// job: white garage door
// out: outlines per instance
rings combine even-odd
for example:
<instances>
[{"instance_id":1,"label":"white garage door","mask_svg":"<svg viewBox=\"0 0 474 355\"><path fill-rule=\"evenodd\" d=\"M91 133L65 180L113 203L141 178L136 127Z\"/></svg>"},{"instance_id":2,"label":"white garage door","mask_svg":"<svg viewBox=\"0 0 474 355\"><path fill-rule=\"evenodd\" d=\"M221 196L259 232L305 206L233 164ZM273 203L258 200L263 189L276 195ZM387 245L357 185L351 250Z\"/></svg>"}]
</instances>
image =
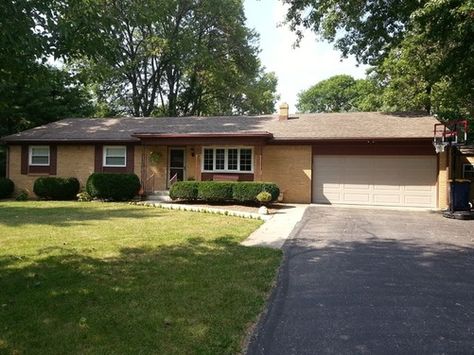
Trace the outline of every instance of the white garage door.
<instances>
[{"instance_id":1,"label":"white garage door","mask_svg":"<svg viewBox=\"0 0 474 355\"><path fill-rule=\"evenodd\" d=\"M410 207L421 207L432 208L436 207L436 180L437 163L435 157L421 156L353 156L317 155L313 158L313 203L372 205Z\"/></svg>"}]
</instances>

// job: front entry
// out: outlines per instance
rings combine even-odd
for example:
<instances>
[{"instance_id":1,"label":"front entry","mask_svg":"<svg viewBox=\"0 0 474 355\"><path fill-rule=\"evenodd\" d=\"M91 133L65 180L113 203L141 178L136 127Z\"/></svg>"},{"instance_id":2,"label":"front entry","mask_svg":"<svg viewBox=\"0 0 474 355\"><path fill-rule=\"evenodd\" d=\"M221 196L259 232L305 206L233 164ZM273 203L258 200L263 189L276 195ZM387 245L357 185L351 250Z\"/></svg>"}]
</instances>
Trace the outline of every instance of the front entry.
<instances>
[{"instance_id":1,"label":"front entry","mask_svg":"<svg viewBox=\"0 0 474 355\"><path fill-rule=\"evenodd\" d=\"M183 181L185 177L185 148L169 148L168 171L168 188L171 180L179 181ZM176 175L176 180L174 178Z\"/></svg>"}]
</instances>

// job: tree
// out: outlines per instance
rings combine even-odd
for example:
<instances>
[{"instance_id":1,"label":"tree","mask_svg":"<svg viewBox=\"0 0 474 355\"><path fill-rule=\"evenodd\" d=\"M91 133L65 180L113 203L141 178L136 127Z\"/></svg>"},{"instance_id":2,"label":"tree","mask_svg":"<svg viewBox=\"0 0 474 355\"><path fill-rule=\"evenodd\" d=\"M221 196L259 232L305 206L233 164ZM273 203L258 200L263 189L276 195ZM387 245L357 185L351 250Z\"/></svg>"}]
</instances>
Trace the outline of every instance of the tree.
<instances>
[{"instance_id":1,"label":"tree","mask_svg":"<svg viewBox=\"0 0 474 355\"><path fill-rule=\"evenodd\" d=\"M474 11L474 3L469 0L430 0L416 1L352 0L336 3L330 0L285 0L290 6L287 16L287 20L293 30L301 37L302 28L311 28L320 38L334 42L336 47L341 50L343 57L353 53L360 62L374 64L377 79L384 88L383 101L386 109L422 109L428 112L448 116L457 110L459 114L474 114L474 47L471 42L474 37L473 15Z\"/></svg>"},{"instance_id":2,"label":"tree","mask_svg":"<svg viewBox=\"0 0 474 355\"><path fill-rule=\"evenodd\" d=\"M82 117L91 115L93 111L93 106L88 92L85 87L66 71L45 65L37 64L35 68L31 65L30 70L22 76L18 72L16 77L9 80L0 79L0 96L2 100L0 106L0 117L2 117L2 124L0 128L0 136L13 133L36 126L68 117Z\"/></svg>"},{"instance_id":3,"label":"tree","mask_svg":"<svg viewBox=\"0 0 474 355\"><path fill-rule=\"evenodd\" d=\"M69 61L74 60L76 67L88 80L96 83L99 98L114 111L137 116L164 115L168 116L213 114L243 111L242 97L262 74L257 55L257 35L245 26L245 18L241 1L227 0L194 1L188 0L147 0L139 1L119 0L112 2L105 0L67 0L65 6L58 7L57 12L61 14L57 27L59 52ZM249 107L244 111L252 113L257 107Z\"/></svg>"},{"instance_id":4,"label":"tree","mask_svg":"<svg viewBox=\"0 0 474 355\"><path fill-rule=\"evenodd\" d=\"M79 116L91 113L91 103L87 90L77 79L64 69L58 69L46 64L47 57L53 52L51 38L46 30L53 16L50 8L44 1L28 0L16 0L0 3L0 13L2 20L0 24L0 31L4 34L0 38L0 97L0 136L13 133L35 126L71 116Z\"/></svg>"},{"instance_id":5,"label":"tree","mask_svg":"<svg viewBox=\"0 0 474 355\"><path fill-rule=\"evenodd\" d=\"M348 75L337 75L319 82L307 90L301 92L298 96L297 108L303 112L333 112L356 111L375 111L380 107L380 103L377 99L377 90L376 83L369 79L364 79L356 80L352 77Z\"/></svg>"}]
</instances>

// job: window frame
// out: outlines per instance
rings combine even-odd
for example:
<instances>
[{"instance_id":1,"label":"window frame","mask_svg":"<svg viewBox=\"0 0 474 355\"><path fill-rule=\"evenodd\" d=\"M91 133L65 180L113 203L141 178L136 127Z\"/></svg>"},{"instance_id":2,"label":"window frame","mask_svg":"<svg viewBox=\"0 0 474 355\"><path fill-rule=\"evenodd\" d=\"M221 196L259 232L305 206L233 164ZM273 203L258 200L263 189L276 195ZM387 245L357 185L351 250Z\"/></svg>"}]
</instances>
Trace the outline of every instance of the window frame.
<instances>
[{"instance_id":1,"label":"window frame","mask_svg":"<svg viewBox=\"0 0 474 355\"><path fill-rule=\"evenodd\" d=\"M204 173L222 173L245 174L254 174L254 148L250 146L205 146L202 148L201 171ZM242 171L240 165L240 155L242 149L247 149L251 151L251 170ZM236 148L237 152L237 170L229 170L228 167L229 160L228 157L228 151ZM224 151L224 169L216 169L216 150L223 149ZM213 160L212 164L213 168L214 169L210 170L204 168L205 164L205 150L213 150Z\"/></svg>"},{"instance_id":2,"label":"window frame","mask_svg":"<svg viewBox=\"0 0 474 355\"><path fill-rule=\"evenodd\" d=\"M31 145L33 146L29 146L29 150L28 154L29 158L28 160L29 166L44 166L42 167L50 166L51 162L51 149L49 145ZM48 149L48 153L47 158L48 156L48 162L45 164L33 163L33 149L35 148L46 148Z\"/></svg>"},{"instance_id":3,"label":"window frame","mask_svg":"<svg viewBox=\"0 0 474 355\"><path fill-rule=\"evenodd\" d=\"M127 166L127 154L128 154L127 150L127 146L121 145L106 145L108 146L103 146L103 167L122 168L128 167ZM124 150L124 154L123 159L124 157L124 163L123 165L111 164L107 164L107 157L115 157L115 158L119 157L121 158L123 156L108 156L107 153L107 149L110 148L123 148Z\"/></svg>"},{"instance_id":4,"label":"window frame","mask_svg":"<svg viewBox=\"0 0 474 355\"><path fill-rule=\"evenodd\" d=\"M463 179L473 179L474 176L474 164L472 164L466 163L468 164L463 164L462 172L463 174ZM466 177L466 172L470 172L468 173L473 174L473 176L469 177ZM469 171L467 171L466 167L469 167Z\"/></svg>"}]
</instances>

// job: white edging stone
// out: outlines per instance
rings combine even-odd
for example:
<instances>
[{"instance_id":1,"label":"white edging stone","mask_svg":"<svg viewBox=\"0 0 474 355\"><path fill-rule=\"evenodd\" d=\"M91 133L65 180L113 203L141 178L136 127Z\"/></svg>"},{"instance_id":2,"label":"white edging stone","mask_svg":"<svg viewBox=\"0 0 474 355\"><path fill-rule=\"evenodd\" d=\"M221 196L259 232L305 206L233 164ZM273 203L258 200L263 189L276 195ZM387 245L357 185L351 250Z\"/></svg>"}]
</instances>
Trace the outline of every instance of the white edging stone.
<instances>
[{"instance_id":1,"label":"white edging stone","mask_svg":"<svg viewBox=\"0 0 474 355\"><path fill-rule=\"evenodd\" d=\"M257 219L267 221L273 217L270 215L261 215L257 213L238 211L231 210L227 209L222 209L206 207L181 204L177 204L165 203L150 201L142 201L138 202L132 202L129 204L138 205L167 209L172 210L196 212L217 214L252 219Z\"/></svg>"}]
</instances>

